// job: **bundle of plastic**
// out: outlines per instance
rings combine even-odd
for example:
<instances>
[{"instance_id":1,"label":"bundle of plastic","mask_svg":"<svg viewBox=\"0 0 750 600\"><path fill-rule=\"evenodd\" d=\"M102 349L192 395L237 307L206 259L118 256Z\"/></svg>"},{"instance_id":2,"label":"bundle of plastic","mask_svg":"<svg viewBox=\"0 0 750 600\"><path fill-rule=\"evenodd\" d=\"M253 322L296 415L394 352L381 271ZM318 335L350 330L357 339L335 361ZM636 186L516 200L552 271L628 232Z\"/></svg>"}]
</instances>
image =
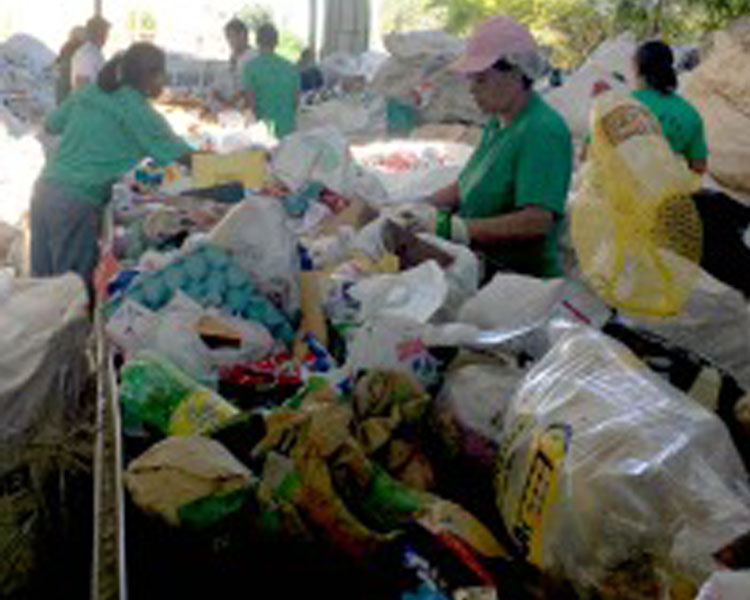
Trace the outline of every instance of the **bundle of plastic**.
<instances>
[{"instance_id":1,"label":"bundle of plastic","mask_svg":"<svg viewBox=\"0 0 750 600\"><path fill-rule=\"evenodd\" d=\"M628 598L636 600L667 598L693 599L701 583L719 566L713 557L750 529L750 490L741 460L721 420L650 372L625 347L590 328L566 330L550 353L526 377L506 413L498 464L497 503L510 534L529 560L546 571L560 573L575 584L581 597Z\"/></svg>"},{"instance_id":2,"label":"bundle of plastic","mask_svg":"<svg viewBox=\"0 0 750 600\"><path fill-rule=\"evenodd\" d=\"M457 121L483 124L486 119L477 106L471 94L468 81L450 70L449 66L461 53L465 46L464 42L441 31L418 31L406 33L394 33L385 37L385 46L391 56L383 65L377 73L372 84L373 89L385 97L411 101L413 91L421 86L425 81L429 81L433 95L422 111L422 118L428 122L444 122Z\"/></svg>"},{"instance_id":3,"label":"bundle of plastic","mask_svg":"<svg viewBox=\"0 0 750 600\"><path fill-rule=\"evenodd\" d=\"M0 45L0 97L18 119L25 123L30 124L39 122L45 113L54 108L54 73L52 67L56 56L46 46L31 36L24 34L16 34Z\"/></svg>"}]
</instances>

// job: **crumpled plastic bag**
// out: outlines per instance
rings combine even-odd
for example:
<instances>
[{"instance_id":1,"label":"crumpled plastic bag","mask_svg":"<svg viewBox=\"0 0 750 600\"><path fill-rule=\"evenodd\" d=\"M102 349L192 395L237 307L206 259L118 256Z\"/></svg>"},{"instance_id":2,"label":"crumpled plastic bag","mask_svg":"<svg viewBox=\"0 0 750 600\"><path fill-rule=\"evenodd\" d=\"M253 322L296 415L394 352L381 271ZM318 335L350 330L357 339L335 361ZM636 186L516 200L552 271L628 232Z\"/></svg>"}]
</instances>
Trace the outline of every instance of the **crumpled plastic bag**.
<instances>
[{"instance_id":1,"label":"crumpled plastic bag","mask_svg":"<svg viewBox=\"0 0 750 600\"><path fill-rule=\"evenodd\" d=\"M425 328L423 324L407 319L388 317L367 322L352 333L347 347L348 355L345 370L356 376L359 372L374 369L402 372L413 375L426 388L431 388L440 382L439 364L437 360L429 351L424 339Z\"/></svg>"},{"instance_id":2,"label":"crumpled plastic bag","mask_svg":"<svg viewBox=\"0 0 750 600\"><path fill-rule=\"evenodd\" d=\"M361 303L360 320L364 322L378 318L401 318L423 323L428 321L444 305L448 292L448 286L444 271L433 261L428 261L414 268L394 275L376 275L358 282L351 291L352 297Z\"/></svg>"},{"instance_id":3,"label":"crumpled plastic bag","mask_svg":"<svg viewBox=\"0 0 750 600\"><path fill-rule=\"evenodd\" d=\"M694 591L718 566L712 555L750 529L750 491L745 470L723 424L716 417L654 375L623 346L592 329L574 327L563 332L555 347L524 379L506 415L496 480L498 506L510 535L529 561L547 571L559 573L568 578L584 598L592 594L614 597L657 600L686 587Z\"/></svg>"},{"instance_id":4,"label":"crumpled plastic bag","mask_svg":"<svg viewBox=\"0 0 750 600\"><path fill-rule=\"evenodd\" d=\"M310 181L316 181L340 195L349 198L359 198L370 203L379 204L387 197L387 193L378 179L372 174L367 172L353 160L346 138L336 128L325 127L304 132L299 132L286 137L275 152L273 160L273 173L291 190L297 191Z\"/></svg>"},{"instance_id":5,"label":"crumpled plastic bag","mask_svg":"<svg viewBox=\"0 0 750 600\"><path fill-rule=\"evenodd\" d=\"M746 600L750 591L750 571L728 571L715 573L703 587L695 600Z\"/></svg>"},{"instance_id":6,"label":"crumpled plastic bag","mask_svg":"<svg viewBox=\"0 0 750 600\"><path fill-rule=\"evenodd\" d=\"M490 469L495 463L505 421L505 414L518 386L524 377L524 371L510 364L503 364L499 359L496 364L469 364L449 373L438 396L431 409L434 427L451 458L464 457Z\"/></svg>"},{"instance_id":7,"label":"crumpled plastic bag","mask_svg":"<svg viewBox=\"0 0 750 600\"><path fill-rule=\"evenodd\" d=\"M296 238L286 225L286 214L282 205L277 199L257 196L244 201L233 208L212 231L209 237L212 242L228 250L239 264L250 276L261 292L271 299L289 317L293 317L300 309L299 282L299 260Z\"/></svg>"},{"instance_id":8,"label":"crumpled plastic bag","mask_svg":"<svg viewBox=\"0 0 750 600\"><path fill-rule=\"evenodd\" d=\"M158 443L130 463L125 474L125 483L136 505L146 512L160 515L168 524L179 525L179 509L198 500L229 493L248 488L253 484L253 474L218 442L202 436L170 437Z\"/></svg>"},{"instance_id":9,"label":"crumpled plastic bag","mask_svg":"<svg viewBox=\"0 0 750 600\"><path fill-rule=\"evenodd\" d=\"M703 274L697 283L696 288L687 301L682 311L674 317L661 319L651 318L628 317L628 321L642 327L667 339L674 344L690 350L714 363L734 376L745 389L750 389L750 310L746 301L740 293L724 285L706 274Z\"/></svg>"},{"instance_id":10,"label":"crumpled plastic bag","mask_svg":"<svg viewBox=\"0 0 750 600\"><path fill-rule=\"evenodd\" d=\"M271 335L263 325L257 322L221 315L215 312L207 311L184 294L178 293L169 305L160 313L153 335L151 349L159 353L171 361L184 372L205 385L216 387L220 367L236 363L257 361L269 355L273 349L275 343ZM213 348L206 343L197 329L204 317L209 317L215 320L228 330L239 336L239 344Z\"/></svg>"}]
</instances>

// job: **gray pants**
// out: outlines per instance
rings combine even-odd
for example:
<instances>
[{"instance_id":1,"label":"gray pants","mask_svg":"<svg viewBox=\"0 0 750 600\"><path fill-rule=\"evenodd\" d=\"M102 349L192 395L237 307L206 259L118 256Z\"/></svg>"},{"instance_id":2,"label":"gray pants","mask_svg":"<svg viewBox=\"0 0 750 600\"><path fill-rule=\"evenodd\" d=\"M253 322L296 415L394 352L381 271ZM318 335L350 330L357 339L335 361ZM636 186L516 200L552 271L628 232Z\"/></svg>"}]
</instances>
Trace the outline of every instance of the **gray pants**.
<instances>
[{"instance_id":1,"label":"gray pants","mask_svg":"<svg viewBox=\"0 0 750 600\"><path fill-rule=\"evenodd\" d=\"M79 198L50 182L40 179L36 184L31 203L31 271L33 277L43 277L63 274L71 271L81 275L93 300L93 275L98 262L99 251L98 240L100 231L102 210L100 206Z\"/></svg>"}]
</instances>

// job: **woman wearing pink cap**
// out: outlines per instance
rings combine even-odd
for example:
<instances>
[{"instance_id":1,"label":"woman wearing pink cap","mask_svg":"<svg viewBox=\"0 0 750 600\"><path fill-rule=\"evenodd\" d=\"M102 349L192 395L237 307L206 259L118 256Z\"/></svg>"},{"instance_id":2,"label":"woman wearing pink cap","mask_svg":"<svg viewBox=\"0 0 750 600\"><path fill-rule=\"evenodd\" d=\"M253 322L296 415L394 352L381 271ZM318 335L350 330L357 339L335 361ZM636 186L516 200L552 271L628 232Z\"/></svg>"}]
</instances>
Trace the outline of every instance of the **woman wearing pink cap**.
<instances>
[{"instance_id":1,"label":"woman wearing pink cap","mask_svg":"<svg viewBox=\"0 0 750 600\"><path fill-rule=\"evenodd\" d=\"M565 212L565 204L573 167L573 148L570 132L562 117L533 90L533 82L545 69L535 41L526 28L507 16L498 16L479 26L468 43L465 53L454 65L454 69L470 78L472 92L478 105L490 118L483 131L481 142L456 183L438 192L430 201L433 206L451 213L451 218L437 218L437 234L470 245L484 257L487 279L498 271L511 271L544 278L561 276L563 271L558 248L558 238Z\"/></svg>"}]
</instances>

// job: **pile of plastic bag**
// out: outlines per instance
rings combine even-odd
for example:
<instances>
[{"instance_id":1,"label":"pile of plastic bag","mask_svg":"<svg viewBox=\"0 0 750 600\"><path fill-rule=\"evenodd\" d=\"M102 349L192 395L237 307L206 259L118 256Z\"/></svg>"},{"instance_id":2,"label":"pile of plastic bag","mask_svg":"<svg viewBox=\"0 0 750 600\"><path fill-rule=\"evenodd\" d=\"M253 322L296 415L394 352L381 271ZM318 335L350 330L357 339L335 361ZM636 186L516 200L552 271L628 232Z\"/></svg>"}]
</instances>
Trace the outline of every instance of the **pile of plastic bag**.
<instances>
[{"instance_id":1,"label":"pile of plastic bag","mask_svg":"<svg viewBox=\"0 0 750 600\"><path fill-rule=\"evenodd\" d=\"M383 40L390 56L377 73L372 83L372 88L383 96L409 102L413 102L413 92L425 84L429 85L430 97L421 108L421 117L426 122L455 122L483 124L486 120L474 101L467 80L450 71L449 66L463 51L465 42L440 31L419 31L407 33L392 33Z\"/></svg>"},{"instance_id":2,"label":"pile of plastic bag","mask_svg":"<svg viewBox=\"0 0 750 600\"><path fill-rule=\"evenodd\" d=\"M29 124L38 123L55 104L54 91L54 77L53 64L56 56L43 44L31 36L24 34L16 34L0 45L0 104L7 106L22 123Z\"/></svg>"}]
</instances>

